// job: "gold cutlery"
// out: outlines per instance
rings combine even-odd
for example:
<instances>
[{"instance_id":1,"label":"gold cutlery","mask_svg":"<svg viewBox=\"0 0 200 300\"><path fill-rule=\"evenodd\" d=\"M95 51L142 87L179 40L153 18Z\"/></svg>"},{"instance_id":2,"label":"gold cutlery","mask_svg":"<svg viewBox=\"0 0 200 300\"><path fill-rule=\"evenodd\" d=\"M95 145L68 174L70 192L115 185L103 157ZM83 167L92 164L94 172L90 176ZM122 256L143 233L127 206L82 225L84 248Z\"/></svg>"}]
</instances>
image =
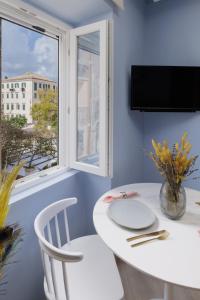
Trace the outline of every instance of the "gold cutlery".
<instances>
[{"instance_id":1,"label":"gold cutlery","mask_svg":"<svg viewBox=\"0 0 200 300\"><path fill-rule=\"evenodd\" d=\"M149 232L151 233L146 233L139 235L128 238L127 237L127 242L129 242L137 239L142 238L148 237L155 236L159 235L165 232L167 230L159 230L161 231Z\"/></svg>"},{"instance_id":2,"label":"gold cutlery","mask_svg":"<svg viewBox=\"0 0 200 300\"><path fill-rule=\"evenodd\" d=\"M135 243L137 244L132 244L131 247L136 247L152 241L157 240L164 240L168 238L169 234L169 232L165 230L164 231L164 232L157 236L158 237L152 238L141 242Z\"/></svg>"}]
</instances>

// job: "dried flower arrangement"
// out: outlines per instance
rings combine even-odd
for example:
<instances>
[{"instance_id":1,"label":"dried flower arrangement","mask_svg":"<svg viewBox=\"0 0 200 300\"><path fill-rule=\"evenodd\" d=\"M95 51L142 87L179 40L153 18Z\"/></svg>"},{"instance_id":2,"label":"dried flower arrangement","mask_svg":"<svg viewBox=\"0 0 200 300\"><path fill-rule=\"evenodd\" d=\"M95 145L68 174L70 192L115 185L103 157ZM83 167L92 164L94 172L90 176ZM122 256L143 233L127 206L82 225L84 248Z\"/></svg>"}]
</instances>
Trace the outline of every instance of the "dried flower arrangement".
<instances>
[{"instance_id":1,"label":"dried flower arrangement","mask_svg":"<svg viewBox=\"0 0 200 300\"><path fill-rule=\"evenodd\" d=\"M152 144L154 149L154 153L150 152L149 156L153 161L158 170L168 183L170 187L171 194L169 198L171 201L176 202L178 201L178 195L182 182L198 170L194 168L195 163L198 157L199 156L190 156L190 153L192 146L187 138L187 133L185 132L181 138L180 143L176 142L170 150L167 141L163 141L163 143L158 143L154 140L152 140ZM192 178L196 179L197 177Z\"/></svg>"}]
</instances>

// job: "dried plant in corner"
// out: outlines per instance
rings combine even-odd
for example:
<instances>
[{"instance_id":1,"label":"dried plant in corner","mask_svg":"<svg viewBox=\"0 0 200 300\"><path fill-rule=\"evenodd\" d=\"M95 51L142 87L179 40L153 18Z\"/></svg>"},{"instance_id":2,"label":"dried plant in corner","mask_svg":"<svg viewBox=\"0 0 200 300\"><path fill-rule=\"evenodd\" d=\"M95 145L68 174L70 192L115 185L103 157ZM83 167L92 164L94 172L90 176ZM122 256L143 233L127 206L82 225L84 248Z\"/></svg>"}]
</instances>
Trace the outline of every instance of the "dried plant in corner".
<instances>
[{"instance_id":1,"label":"dried plant in corner","mask_svg":"<svg viewBox=\"0 0 200 300\"><path fill-rule=\"evenodd\" d=\"M0 172L0 295L5 294L5 290L4 286L7 282L4 279L4 270L7 265L13 262L11 260L15 253L15 249L21 240L21 227L17 224L7 225L6 222L9 210L9 202L11 194L12 189L15 181L20 170L24 164L23 162L18 165L14 166L11 172L9 174L6 169Z\"/></svg>"}]
</instances>

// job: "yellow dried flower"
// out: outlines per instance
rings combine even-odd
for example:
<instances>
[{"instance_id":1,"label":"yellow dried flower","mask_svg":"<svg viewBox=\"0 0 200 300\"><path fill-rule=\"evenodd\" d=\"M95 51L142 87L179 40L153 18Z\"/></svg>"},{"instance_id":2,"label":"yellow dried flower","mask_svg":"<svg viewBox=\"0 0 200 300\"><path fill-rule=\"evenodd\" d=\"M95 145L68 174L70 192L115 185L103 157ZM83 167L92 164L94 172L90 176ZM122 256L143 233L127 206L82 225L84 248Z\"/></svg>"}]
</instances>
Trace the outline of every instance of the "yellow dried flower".
<instances>
[{"instance_id":1,"label":"yellow dried flower","mask_svg":"<svg viewBox=\"0 0 200 300\"><path fill-rule=\"evenodd\" d=\"M179 184L189 175L196 170L190 170L194 163L197 158L193 156L189 157L189 154L191 150L192 146L187 139L187 132L184 132L181 138L181 143L176 142L174 148L170 149L166 140L161 143L157 143L153 138L152 141L152 145L154 149L155 153L150 152L150 157L154 162L156 167L163 176L169 181L173 184Z\"/></svg>"}]
</instances>

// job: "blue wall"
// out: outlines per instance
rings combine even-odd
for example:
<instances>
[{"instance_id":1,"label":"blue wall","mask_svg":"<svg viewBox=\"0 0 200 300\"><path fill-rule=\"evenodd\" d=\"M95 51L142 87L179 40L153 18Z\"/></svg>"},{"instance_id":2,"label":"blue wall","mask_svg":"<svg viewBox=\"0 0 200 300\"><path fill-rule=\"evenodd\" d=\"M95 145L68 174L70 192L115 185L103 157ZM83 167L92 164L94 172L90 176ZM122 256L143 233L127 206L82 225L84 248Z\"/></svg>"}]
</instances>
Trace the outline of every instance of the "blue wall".
<instances>
[{"instance_id":1,"label":"blue wall","mask_svg":"<svg viewBox=\"0 0 200 300\"><path fill-rule=\"evenodd\" d=\"M200 37L199 33L200 23L200 0L166 0L154 5L148 5L146 9L145 43L143 55L143 64L168 65L200 65ZM159 140L167 139L173 144L182 135L184 131L188 131L190 140L193 145L193 150L194 154L200 154L200 135L199 131L200 117L200 113L144 113L144 148L149 150L151 145L151 139L155 138ZM145 156L144 161L144 181L160 181L161 178L150 161ZM187 181L188 186L200 189L200 181Z\"/></svg>"},{"instance_id":2,"label":"blue wall","mask_svg":"<svg viewBox=\"0 0 200 300\"><path fill-rule=\"evenodd\" d=\"M114 107L113 114L114 139L113 150L113 172L114 176L112 180L112 187L116 186L141 181L143 173L143 155L142 151L143 147L143 115L138 112L131 112L129 103L130 99L130 72L132 64L140 64L142 61L142 51L144 27L144 3L140 0L129 0L125 2L125 11L120 11L114 15L114 96L113 103Z\"/></svg>"}]
</instances>

